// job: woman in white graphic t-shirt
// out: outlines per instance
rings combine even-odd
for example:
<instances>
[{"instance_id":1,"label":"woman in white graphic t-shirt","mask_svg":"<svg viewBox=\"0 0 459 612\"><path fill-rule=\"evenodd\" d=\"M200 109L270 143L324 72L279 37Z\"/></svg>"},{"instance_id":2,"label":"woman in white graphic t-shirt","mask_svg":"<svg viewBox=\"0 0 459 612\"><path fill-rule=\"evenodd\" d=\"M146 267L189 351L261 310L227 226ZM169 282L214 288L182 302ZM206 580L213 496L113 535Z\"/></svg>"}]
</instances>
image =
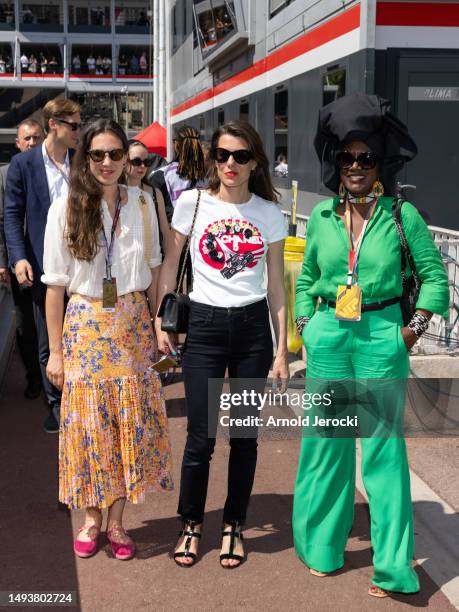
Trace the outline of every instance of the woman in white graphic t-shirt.
<instances>
[{"instance_id":1,"label":"woman in white graphic t-shirt","mask_svg":"<svg viewBox=\"0 0 459 612\"><path fill-rule=\"evenodd\" d=\"M222 383L210 379L223 379L228 369L232 393L263 392L271 364L273 378L285 388L288 377L286 338L286 302L283 280L283 252L286 229L269 173L269 165L260 137L254 128L244 122L231 122L219 128L213 135L211 151L213 162L210 172L209 188L201 193L195 224L192 230L192 221L198 199L198 190L185 191L177 200L172 221L172 238L160 275L158 304L166 293L175 289L180 254L190 233L190 250L193 267L193 285L189 326L183 354L183 365L188 421L188 433L182 465L180 496L178 511L184 522L173 558L181 567L195 564L204 515L210 461L214 448ZM244 561L241 527L245 520L256 468L258 406L251 400L239 408L234 401L226 415L225 423L229 425L229 418L249 416L250 427L230 427L230 447L227 500L224 507L221 564L224 568L235 568ZM158 316L156 322L159 350L176 353L175 338L161 330L161 320ZM273 363L273 341L269 321L270 313L276 338L277 352ZM267 285L263 280L267 268Z\"/></svg>"}]
</instances>

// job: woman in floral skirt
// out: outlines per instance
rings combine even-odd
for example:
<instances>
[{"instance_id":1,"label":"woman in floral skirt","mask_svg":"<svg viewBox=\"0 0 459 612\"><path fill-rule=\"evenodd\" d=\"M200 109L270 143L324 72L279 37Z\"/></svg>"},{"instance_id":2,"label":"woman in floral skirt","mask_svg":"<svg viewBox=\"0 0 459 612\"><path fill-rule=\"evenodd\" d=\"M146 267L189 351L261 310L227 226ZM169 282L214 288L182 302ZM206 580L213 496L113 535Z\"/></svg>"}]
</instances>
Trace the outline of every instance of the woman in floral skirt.
<instances>
[{"instance_id":1,"label":"woman in floral skirt","mask_svg":"<svg viewBox=\"0 0 459 612\"><path fill-rule=\"evenodd\" d=\"M155 359L155 345L145 291L154 310L157 278L161 259L156 215L150 197L139 198L138 191L118 184L126 163L128 144L123 130L112 120L100 120L88 126L74 157L68 198L55 200L50 207L45 237L43 282L48 286L46 304L50 351L47 373L51 382L63 390L61 413L59 458L59 500L73 509L86 508L86 518L74 543L74 552L81 557L90 557L98 551L103 508L108 508L107 534L114 556L119 559L131 559L135 552L135 545L124 529L122 520L126 499L133 503L143 502L146 492L172 489L170 450L166 412L158 375L150 368ZM64 290L71 296L64 318Z\"/></svg>"}]
</instances>

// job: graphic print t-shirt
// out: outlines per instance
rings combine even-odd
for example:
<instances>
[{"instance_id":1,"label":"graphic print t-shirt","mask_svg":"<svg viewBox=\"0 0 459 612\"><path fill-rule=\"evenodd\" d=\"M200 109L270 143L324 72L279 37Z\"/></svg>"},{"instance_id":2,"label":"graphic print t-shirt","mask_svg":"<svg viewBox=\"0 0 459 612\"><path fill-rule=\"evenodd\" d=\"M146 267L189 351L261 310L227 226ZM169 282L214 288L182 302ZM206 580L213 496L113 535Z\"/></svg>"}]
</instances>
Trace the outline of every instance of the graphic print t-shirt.
<instances>
[{"instance_id":1,"label":"graphic print t-shirt","mask_svg":"<svg viewBox=\"0 0 459 612\"><path fill-rule=\"evenodd\" d=\"M242 306L257 302L265 297L267 292L263 282L266 257L269 244L285 239L287 235L286 227L280 207L253 194L249 201L243 204L225 203L203 191L190 245L190 250L193 266L193 289L190 295L191 300L210 305L228 307ZM195 189L184 192L177 201L172 220L172 228L184 235L190 233L198 193Z\"/></svg>"}]
</instances>

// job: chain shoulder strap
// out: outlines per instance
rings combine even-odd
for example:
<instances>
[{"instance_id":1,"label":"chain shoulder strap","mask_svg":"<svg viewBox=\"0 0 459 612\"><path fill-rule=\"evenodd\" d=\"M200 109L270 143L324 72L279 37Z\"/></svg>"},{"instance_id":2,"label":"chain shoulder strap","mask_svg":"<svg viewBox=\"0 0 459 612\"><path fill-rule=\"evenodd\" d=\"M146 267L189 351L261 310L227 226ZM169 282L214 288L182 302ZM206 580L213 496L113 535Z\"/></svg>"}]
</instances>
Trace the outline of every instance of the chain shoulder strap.
<instances>
[{"instance_id":1,"label":"chain shoulder strap","mask_svg":"<svg viewBox=\"0 0 459 612\"><path fill-rule=\"evenodd\" d=\"M189 235L188 235L186 247L183 260L179 279L177 287L177 291L180 292L184 276L188 254L189 253L191 240L194 228L200 202L201 196L201 190L198 190L198 194L191 227Z\"/></svg>"},{"instance_id":2,"label":"chain shoulder strap","mask_svg":"<svg viewBox=\"0 0 459 612\"><path fill-rule=\"evenodd\" d=\"M401 257L402 261L401 272L403 284L405 284L407 277L406 270L408 266L411 270L416 287L420 287L421 283L417 274L413 257L407 241L403 226L401 215L401 210L405 200L400 199L394 199L392 210L393 217L401 246Z\"/></svg>"}]
</instances>

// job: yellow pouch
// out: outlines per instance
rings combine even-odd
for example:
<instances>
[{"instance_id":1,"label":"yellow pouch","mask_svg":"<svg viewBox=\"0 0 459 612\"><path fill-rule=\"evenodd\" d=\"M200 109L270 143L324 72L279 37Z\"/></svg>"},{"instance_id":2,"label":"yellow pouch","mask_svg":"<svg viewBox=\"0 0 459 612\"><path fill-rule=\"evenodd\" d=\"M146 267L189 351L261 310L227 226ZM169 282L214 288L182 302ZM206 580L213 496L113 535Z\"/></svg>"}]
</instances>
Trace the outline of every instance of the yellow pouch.
<instances>
[{"instance_id":1,"label":"yellow pouch","mask_svg":"<svg viewBox=\"0 0 459 612\"><path fill-rule=\"evenodd\" d=\"M339 320L348 321L360 321L361 319L362 290L356 285L349 287L345 285L339 285L337 292L336 305L335 318Z\"/></svg>"}]
</instances>

